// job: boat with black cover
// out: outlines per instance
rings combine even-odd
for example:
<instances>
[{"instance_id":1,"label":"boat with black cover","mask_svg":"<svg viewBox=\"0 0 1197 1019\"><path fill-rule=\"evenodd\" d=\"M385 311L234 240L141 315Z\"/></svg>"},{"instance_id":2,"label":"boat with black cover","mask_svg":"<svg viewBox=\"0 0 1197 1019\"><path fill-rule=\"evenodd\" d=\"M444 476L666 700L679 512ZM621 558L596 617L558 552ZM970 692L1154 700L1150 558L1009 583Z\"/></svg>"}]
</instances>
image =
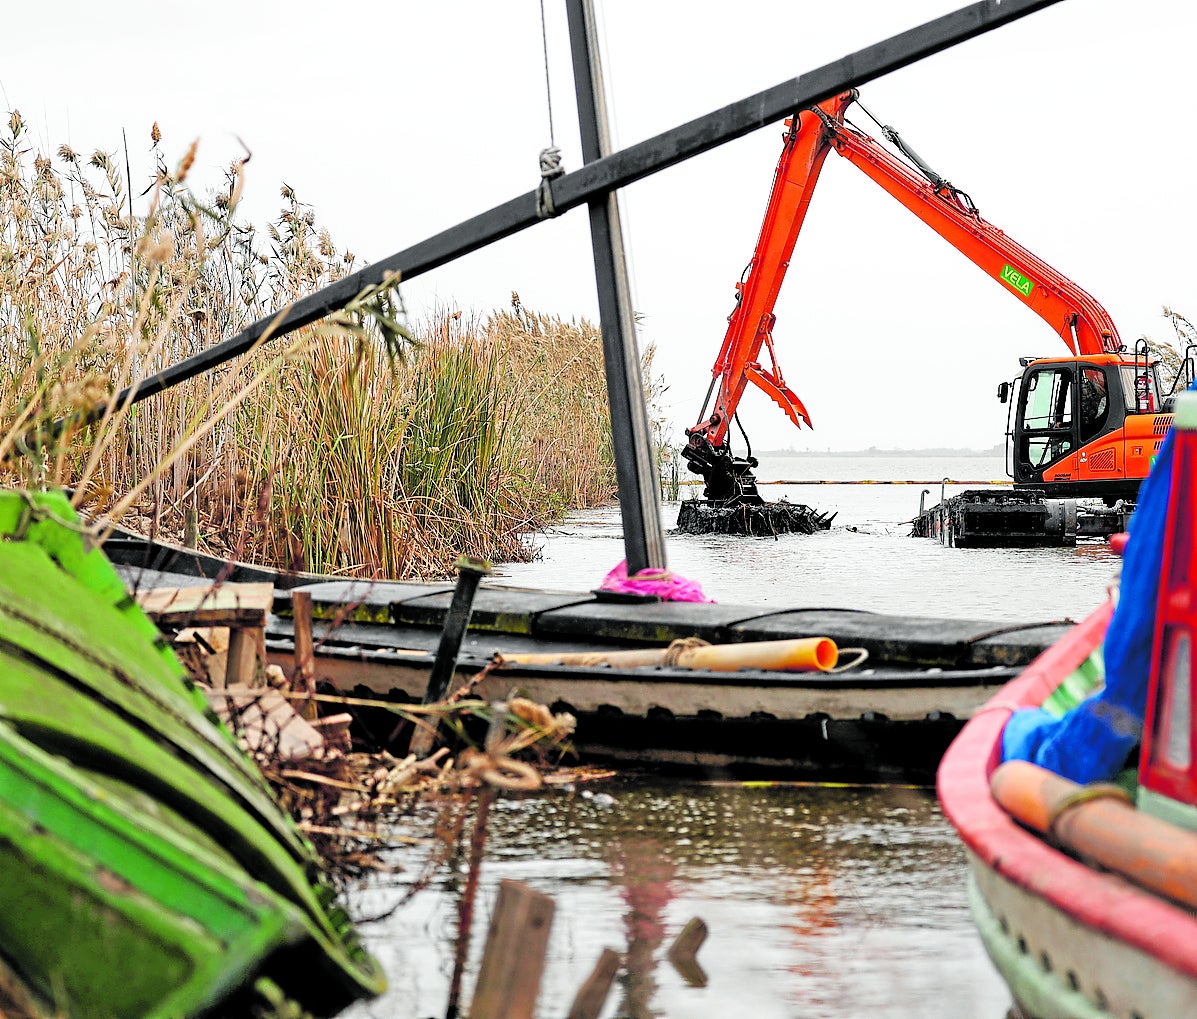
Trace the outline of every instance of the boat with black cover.
<instances>
[{"instance_id":1,"label":"boat with black cover","mask_svg":"<svg viewBox=\"0 0 1197 1019\"><path fill-rule=\"evenodd\" d=\"M1066 619L1004 626L988 621L904 617L841 608L756 606L677 602L598 591L546 591L515 588L491 582L478 588L455 667L455 683L476 683L476 692L488 698L506 697L512 690L578 718L574 745L584 762L611 762L688 774L856 782L931 783L941 755L975 709L1070 627ZM193 550L127 537L111 539L106 548L132 589L211 582L274 582L276 590L265 638L271 658L290 672L294 657L293 592L311 595L318 680L326 690L355 697L419 703L426 690L453 599L453 584L351 581L281 573L209 557ZM790 671L748 667L734 672L698 670L666 665L617 668L608 664L496 663L496 656L557 655L657 648L694 638L720 646L814 636L830 638L850 667L842 671ZM393 714L356 709L359 738L383 744L394 726Z\"/></svg>"}]
</instances>

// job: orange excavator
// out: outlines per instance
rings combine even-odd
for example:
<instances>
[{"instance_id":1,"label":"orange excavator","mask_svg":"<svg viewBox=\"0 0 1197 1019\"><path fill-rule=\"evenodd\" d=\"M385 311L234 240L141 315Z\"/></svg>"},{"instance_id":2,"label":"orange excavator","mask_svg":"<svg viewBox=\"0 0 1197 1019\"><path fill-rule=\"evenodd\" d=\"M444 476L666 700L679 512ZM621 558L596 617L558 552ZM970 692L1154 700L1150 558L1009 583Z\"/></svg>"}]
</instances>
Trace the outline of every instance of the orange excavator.
<instances>
[{"instance_id":1,"label":"orange excavator","mask_svg":"<svg viewBox=\"0 0 1197 1019\"><path fill-rule=\"evenodd\" d=\"M789 118L771 195L753 258L736 287L735 303L698 424L686 430L687 444L681 452L692 472L704 476L706 500L715 507L765 503L757 490L750 444L745 458L732 454L728 432L744 390L751 383L769 395L798 427L812 422L801 401L785 382L773 347L774 307L823 162L832 150L848 160L996 281L998 285L1045 320L1073 354L1057 358L1022 358L1020 376L999 386L998 398L1010 404L1007 432L1007 472L1028 498L1101 499L1109 506L1133 498L1171 421L1145 340L1129 356L1107 312L1092 296L981 217L970 196L933 171L892 129L878 122L884 135L905 159L900 159L867 134L845 122L845 112L859 97L853 89ZM761 364L762 349L768 354L769 366Z\"/></svg>"}]
</instances>

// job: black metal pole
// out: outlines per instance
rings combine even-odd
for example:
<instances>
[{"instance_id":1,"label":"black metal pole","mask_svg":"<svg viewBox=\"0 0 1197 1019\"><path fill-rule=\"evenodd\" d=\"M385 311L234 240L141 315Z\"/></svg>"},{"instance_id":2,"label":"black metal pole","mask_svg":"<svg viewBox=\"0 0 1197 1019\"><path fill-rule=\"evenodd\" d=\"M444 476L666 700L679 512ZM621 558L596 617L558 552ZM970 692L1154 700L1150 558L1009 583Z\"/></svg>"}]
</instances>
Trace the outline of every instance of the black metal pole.
<instances>
[{"instance_id":1,"label":"black metal pole","mask_svg":"<svg viewBox=\"0 0 1197 1019\"><path fill-rule=\"evenodd\" d=\"M461 645L467 630L478 585L483 577L491 575L493 571L489 561L463 556L456 564L458 577L447 613L422 703L428 705L444 700L455 672ZM418 729L411 742L410 751L424 757L434 742L437 723L429 722L430 729ZM402 722L390 739L393 743L403 726Z\"/></svg>"},{"instance_id":2,"label":"black metal pole","mask_svg":"<svg viewBox=\"0 0 1197 1019\"><path fill-rule=\"evenodd\" d=\"M449 609L447 613L438 648L423 700L424 705L442 700L446 694L455 669L462 641L467 630L473 606L473 602L480 580L493 572L489 562L463 556L457 563L458 577Z\"/></svg>"},{"instance_id":3,"label":"black metal pole","mask_svg":"<svg viewBox=\"0 0 1197 1019\"><path fill-rule=\"evenodd\" d=\"M659 483L651 441L623 242L617 192L610 191L588 202L616 470L628 575L646 568L666 568L666 551L658 499ZM609 155L610 143L605 98L592 0L568 0L567 6L583 158L588 165Z\"/></svg>"}]
</instances>

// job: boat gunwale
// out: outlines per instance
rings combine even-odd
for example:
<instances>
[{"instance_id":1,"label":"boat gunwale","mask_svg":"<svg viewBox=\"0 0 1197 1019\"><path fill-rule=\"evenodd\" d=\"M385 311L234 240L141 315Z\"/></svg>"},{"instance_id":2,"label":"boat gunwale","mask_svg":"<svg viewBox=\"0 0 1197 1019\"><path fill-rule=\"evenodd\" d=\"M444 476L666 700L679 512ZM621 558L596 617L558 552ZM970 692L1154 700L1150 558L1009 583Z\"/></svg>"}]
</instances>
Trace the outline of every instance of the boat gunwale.
<instances>
[{"instance_id":1,"label":"boat gunwale","mask_svg":"<svg viewBox=\"0 0 1197 1019\"><path fill-rule=\"evenodd\" d=\"M582 640L600 647L663 647L672 639L697 635L713 643L740 643L819 633L832 638L843 648L862 646L869 653L874 672L865 683L824 679L822 686L903 685L890 679L894 672L931 679L936 673L970 673L988 687L988 676L1005 683L1011 671L1029 663L1072 620L1036 620L1000 625L991 620L911 617L836 606L774 606L731 603L680 603L651 598L605 597L606 592L548 590L501 584L482 584L467 638L488 635L561 643ZM118 568L129 587L184 586L215 577L272 580L276 585L273 613L266 629L288 625L293 590L306 589L317 598L312 611L322 644L359 646L371 626L383 626L391 633L420 630L428 640L441 626L453 593L451 584L293 574L217 558L205 553L126 533L116 550ZM508 611L487 601L507 596L514 600ZM947 677L933 685L968 685L972 676L953 682ZM530 595L550 601L520 605L519 600ZM355 604L376 618L355 619ZM784 674L772 682L793 685L794 674ZM653 678L670 683L666 670L652 671ZM463 647L463 665L478 655ZM324 628L333 620L339 625L339 636ZM174 573L189 562L196 572ZM619 624L626 628L616 636L610 630ZM679 673L678 682L694 676Z\"/></svg>"}]
</instances>

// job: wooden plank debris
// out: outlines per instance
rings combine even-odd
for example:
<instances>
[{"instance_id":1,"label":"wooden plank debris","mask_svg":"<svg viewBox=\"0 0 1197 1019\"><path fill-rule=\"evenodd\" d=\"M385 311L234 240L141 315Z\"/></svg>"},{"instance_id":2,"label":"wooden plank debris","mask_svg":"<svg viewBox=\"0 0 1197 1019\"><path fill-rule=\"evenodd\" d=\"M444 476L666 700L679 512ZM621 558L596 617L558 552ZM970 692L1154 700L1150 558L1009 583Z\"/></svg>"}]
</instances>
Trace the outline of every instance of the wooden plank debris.
<instances>
[{"instance_id":1,"label":"wooden plank debris","mask_svg":"<svg viewBox=\"0 0 1197 1019\"><path fill-rule=\"evenodd\" d=\"M567 1019L597 1019L605 1003L614 980L622 964L622 959L619 953L610 948L605 947L594 969L577 993L568 1015Z\"/></svg>"},{"instance_id":2,"label":"wooden plank debris","mask_svg":"<svg viewBox=\"0 0 1197 1019\"><path fill-rule=\"evenodd\" d=\"M160 625L174 628L212 626L264 626L266 617L273 604L274 585L268 582L175 588L156 588L139 591L137 601L150 618Z\"/></svg>"},{"instance_id":3,"label":"wooden plank debris","mask_svg":"<svg viewBox=\"0 0 1197 1019\"><path fill-rule=\"evenodd\" d=\"M353 720L353 715L348 713L341 713L308 720L313 729L321 735L326 747L338 749L346 753L350 751L352 746L351 733L351 727Z\"/></svg>"},{"instance_id":4,"label":"wooden plank debris","mask_svg":"<svg viewBox=\"0 0 1197 1019\"><path fill-rule=\"evenodd\" d=\"M520 882L504 879L501 883L487 938L470 1013L471 1019L532 1019L545 963L545 957L555 906L553 899Z\"/></svg>"},{"instance_id":5,"label":"wooden plank debris","mask_svg":"<svg viewBox=\"0 0 1197 1019\"><path fill-rule=\"evenodd\" d=\"M285 760L298 760L323 754L326 744L320 733L297 713L283 694L277 690L237 685L208 689L204 691L213 710L237 735L244 749L251 754L263 754Z\"/></svg>"},{"instance_id":6,"label":"wooden plank debris","mask_svg":"<svg viewBox=\"0 0 1197 1019\"><path fill-rule=\"evenodd\" d=\"M258 681L258 664L265 656L259 654L258 643L255 634L263 634L262 628L247 629L243 627L230 627L225 676L225 686L245 685L250 686L261 685ZM264 648L264 634L261 642Z\"/></svg>"},{"instance_id":7,"label":"wooden plank debris","mask_svg":"<svg viewBox=\"0 0 1197 1019\"><path fill-rule=\"evenodd\" d=\"M208 586L148 589L138 593L137 600L145 612L161 629L175 632L177 641L193 639L197 636L218 652L208 664L209 680L216 685L254 685L261 679L266 658L264 629L267 615L273 604L273 583L222 584Z\"/></svg>"}]
</instances>

